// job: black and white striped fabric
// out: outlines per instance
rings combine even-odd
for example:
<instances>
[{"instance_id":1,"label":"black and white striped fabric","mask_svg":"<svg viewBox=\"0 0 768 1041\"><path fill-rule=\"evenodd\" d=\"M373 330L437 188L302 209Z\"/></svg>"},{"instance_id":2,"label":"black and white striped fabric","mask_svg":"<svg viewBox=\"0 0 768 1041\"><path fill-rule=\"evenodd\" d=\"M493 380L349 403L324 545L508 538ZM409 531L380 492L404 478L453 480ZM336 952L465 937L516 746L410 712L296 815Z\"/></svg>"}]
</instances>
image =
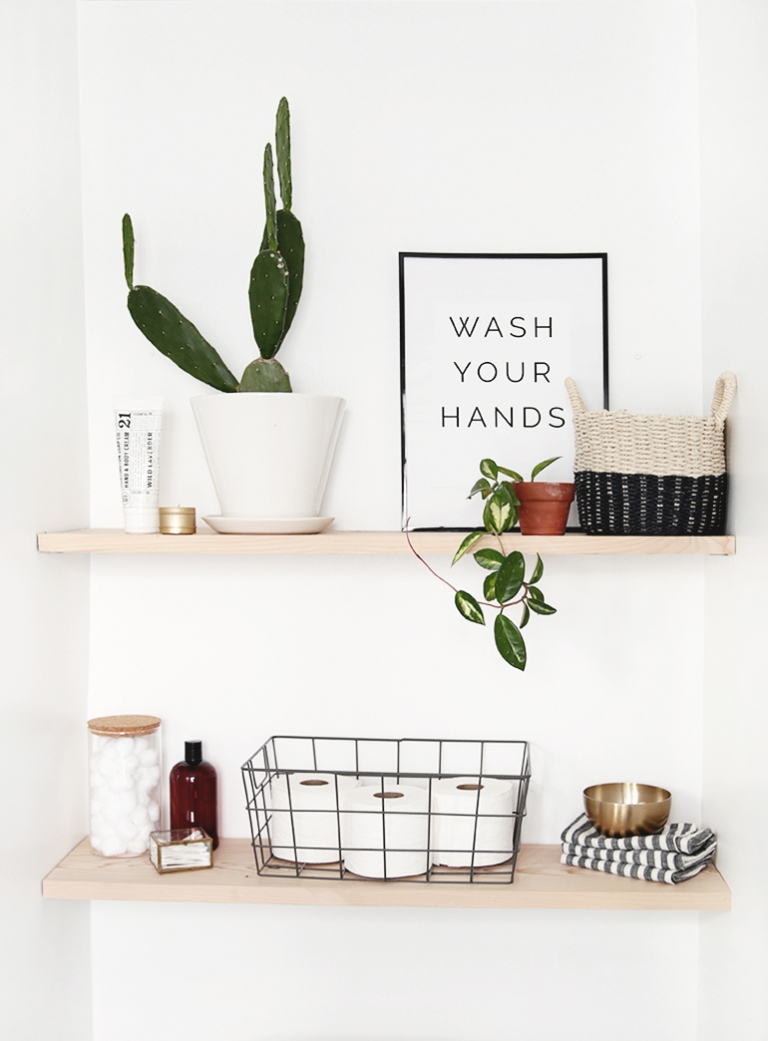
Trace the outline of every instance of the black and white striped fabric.
<instances>
[{"instance_id":1,"label":"black and white striped fabric","mask_svg":"<svg viewBox=\"0 0 768 1041\"><path fill-rule=\"evenodd\" d=\"M708 828L702 828L690 823L670 823L660 832L654 835L613 838L605 836L590 822L584 812L562 832L561 839L564 845L573 845L605 850L658 850L692 855L699 852L714 839L714 833Z\"/></svg>"},{"instance_id":2,"label":"black and white striped fabric","mask_svg":"<svg viewBox=\"0 0 768 1041\"><path fill-rule=\"evenodd\" d=\"M630 877L647 881L675 884L682 882L700 873L710 862L711 856L696 864L681 870L668 870L661 868L608 860L601 860L588 857L579 857L563 852L560 859L563 864L589 869L626 877Z\"/></svg>"},{"instance_id":3,"label":"black and white striped fabric","mask_svg":"<svg viewBox=\"0 0 768 1041\"><path fill-rule=\"evenodd\" d=\"M564 844L562 848L563 853L581 860L601 860L616 863L624 863L675 871L682 871L712 859L716 849L716 840L714 836L698 853L689 855L661 850L615 850L595 849L587 846Z\"/></svg>"}]
</instances>

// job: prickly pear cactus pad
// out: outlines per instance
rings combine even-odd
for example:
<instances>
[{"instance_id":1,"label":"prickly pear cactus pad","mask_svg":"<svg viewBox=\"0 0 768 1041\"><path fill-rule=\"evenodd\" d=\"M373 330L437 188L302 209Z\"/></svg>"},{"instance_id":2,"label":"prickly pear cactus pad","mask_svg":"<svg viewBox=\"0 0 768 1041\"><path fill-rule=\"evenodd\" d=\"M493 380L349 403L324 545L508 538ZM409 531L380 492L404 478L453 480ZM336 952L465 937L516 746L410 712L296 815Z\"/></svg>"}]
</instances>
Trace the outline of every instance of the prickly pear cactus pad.
<instances>
[{"instance_id":1,"label":"prickly pear cactus pad","mask_svg":"<svg viewBox=\"0 0 768 1041\"><path fill-rule=\"evenodd\" d=\"M262 358L270 359L276 354L284 338L286 313L288 299L289 273L282 255L276 251L266 250L259 253L254 262L251 273L249 295L253 332Z\"/></svg>"},{"instance_id":2,"label":"prickly pear cactus pad","mask_svg":"<svg viewBox=\"0 0 768 1041\"><path fill-rule=\"evenodd\" d=\"M250 363L245 369L241 382L237 388L240 392L291 392L291 386L289 377L282 365L275 359L267 359L259 358Z\"/></svg>"},{"instance_id":3,"label":"prickly pear cactus pad","mask_svg":"<svg viewBox=\"0 0 768 1041\"><path fill-rule=\"evenodd\" d=\"M201 381L223 392L237 391L237 381L217 352L205 339L198 330L170 301L150 287L133 285L134 235L130 216L126 214L123 219L123 235L125 274L129 289L128 300L128 309L136 325L153 345L179 367Z\"/></svg>"}]
</instances>

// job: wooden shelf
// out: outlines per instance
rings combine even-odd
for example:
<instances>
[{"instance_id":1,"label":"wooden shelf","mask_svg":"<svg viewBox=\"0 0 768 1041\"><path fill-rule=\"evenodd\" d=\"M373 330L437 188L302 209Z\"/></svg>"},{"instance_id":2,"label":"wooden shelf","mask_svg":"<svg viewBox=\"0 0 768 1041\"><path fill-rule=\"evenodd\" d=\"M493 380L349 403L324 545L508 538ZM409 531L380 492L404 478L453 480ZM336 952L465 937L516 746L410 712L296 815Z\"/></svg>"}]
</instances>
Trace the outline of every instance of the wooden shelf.
<instances>
[{"instance_id":1,"label":"wooden shelf","mask_svg":"<svg viewBox=\"0 0 768 1041\"><path fill-rule=\"evenodd\" d=\"M201 530L189 536L149 535L130 535L119 529L86 529L59 533L44 532L38 535L38 549L43 552L68 553L261 554L406 554L410 552L405 534L401 532L332 531L314 535L221 535L209 530ZM563 536L525 536L513 534L503 536L505 551L519 550L525 553L546 555L607 554L617 555L684 554L730 555L735 553L735 536L589 536L579 533L568 533ZM459 545L463 532L414 532L410 538L420 553L453 555ZM488 545L495 545L495 539L488 536Z\"/></svg>"},{"instance_id":2,"label":"wooden shelf","mask_svg":"<svg viewBox=\"0 0 768 1041\"><path fill-rule=\"evenodd\" d=\"M375 906L512 908L667 910L730 910L731 892L713 865L687 882L675 886L613 876L559 864L560 846L550 845L524 845L520 850L514 884L475 884L322 880L286 877L270 878L257 874L249 839L222 839L212 869L159 875L145 857L108 860L93 854L85 839L43 880L43 897L58 899L122 900L177 902L317 905L332 906Z\"/></svg>"}]
</instances>

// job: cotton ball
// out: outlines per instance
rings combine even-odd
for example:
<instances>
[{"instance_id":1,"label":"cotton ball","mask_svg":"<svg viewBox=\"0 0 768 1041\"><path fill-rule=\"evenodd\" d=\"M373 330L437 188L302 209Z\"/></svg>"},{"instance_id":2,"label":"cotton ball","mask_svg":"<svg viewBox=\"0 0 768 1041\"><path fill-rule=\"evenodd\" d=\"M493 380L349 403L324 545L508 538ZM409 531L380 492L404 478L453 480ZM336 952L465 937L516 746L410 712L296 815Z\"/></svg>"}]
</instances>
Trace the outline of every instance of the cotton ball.
<instances>
[{"instance_id":1,"label":"cotton ball","mask_svg":"<svg viewBox=\"0 0 768 1041\"><path fill-rule=\"evenodd\" d=\"M96 770L107 780L120 771L119 763L114 756L100 755L96 761Z\"/></svg>"},{"instance_id":2,"label":"cotton ball","mask_svg":"<svg viewBox=\"0 0 768 1041\"><path fill-rule=\"evenodd\" d=\"M121 772L113 774L109 779L108 784L109 790L113 792L125 792L133 790L136 782L132 776Z\"/></svg>"},{"instance_id":3,"label":"cotton ball","mask_svg":"<svg viewBox=\"0 0 768 1041\"><path fill-rule=\"evenodd\" d=\"M102 852L104 856L111 857L123 855L127 850L126 843L117 837L109 838L104 840L102 848Z\"/></svg>"},{"instance_id":4,"label":"cotton ball","mask_svg":"<svg viewBox=\"0 0 768 1041\"><path fill-rule=\"evenodd\" d=\"M97 770L92 770L90 774L90 782L91 788L96 789L102 786L106 783L105 777Z\"/></svg>"},{"instance_id":5,"label":"cotton ball","mask_svg":"<svg viewBox=\"0 0 768 1041\"><path fill-rule=\"evenodd\" d=\"M148 821L148 813L146 805L138 805L130 815L130 819L134 824L138 826L146 824Z\"/></svg>"},{"instance_id":6,"label":"cotton ball","mask_svg":"<svg viewBox=\"0 0 768 1041\"><path fill-rule=\"evenodd\" d=\"M160 814L160 808L157 802L151 801L147 808L147 813L150 821L154 824L159 820Z\"/></svg>"},{"instance_id":7,"label":"cotton ball","mask_svg":"<svg viewBox=\"0 0 768 1041\"><path fill-rule=\"evenodd\" d=\"M138 836L127 843L127 852L135 854L139 854L145 851L148 847L148 839Z\"/></svg>"},{"instance_id":8,"label":"cotton ball","mask_svg":"<svg viewBox=\"0 0 768 1041\"><path fill-rule=\"evenodd\" d=\"M139 765L139 757L133 753L125 757L122 761L122 767L124 771L133 774L137 769Z\"/></svg>"},{"instance_id":9,"label":"cotton ball","mask_svg":"<svg viewBox=\"0 0 768 1041\"><path fill-rule=\"evenodd\" d=\"M148 746L148 742L146 737L138 736L140 737L135 738L135 745L134 750L135 754L140 755Z\"/></svg>"},{"instance_id":10,"label":"cotton ball","mask_svg":"<svg viewBox=\"0 0 768 1041\"><path fill-rule=\"evenodd\" d=\"M135 745L135 740L131 737L121 737L116 740L116 749L118 754L122 759L134 753Z\"/></svg>"},{"instance_id":11,"label":"cotton ball","mask_svg":"<svg viewBox=\"0 0 768 1041\"><path fill-rule=\"evenodd\" d=\"M102 808L102 812L105 818L114 821L129 816L137 806L137 800L135 794L131 792L121 793L114 793L110 792L107 797L103 800Z\"/></svg>"},{"instance_id":12,"label":"cotton ball","mask_svg":"<svg viewBox=\"0 0 768 1041\"><path fill-rule=\"evenodd\" d=\"M92 848L98 852L103 852L103 843L100 837L97 833L92 833L90 837L90 844Z\"/></svg>"},{"instance_id":13,"label":"cotton ball","mask_svg":"<svg viewBox=\"0 0 768 1041\"><path fill-rule=\"evenodd\" d=\"M137 774L137 787L140 789L151 790L158 782L160 778L160 770L158 766L145 766L140 769Z\"/></svg>"},{"instance_id":14,"label":"cotton ball","mask_svg":"<svg viewBox=\"0 0 768 1041\"><path fill-rule=\"evenodd\" d=\"M117 835L127 844L137 837L138 833L138 829L135 824L132 823L129 818L124 818L117 823L116 828Z\"/></svg>"},{"instance_id":15,"label":"cotton ball","mask_svg":"<svg viewBox=\"0 0 768 1041\"><path fill-rule=\"evenodd\" d=\"M156 748L148 747L141 751L136 751L142 766L155 766L158 762L158 752Z\"/></svg>"}]
</instances>

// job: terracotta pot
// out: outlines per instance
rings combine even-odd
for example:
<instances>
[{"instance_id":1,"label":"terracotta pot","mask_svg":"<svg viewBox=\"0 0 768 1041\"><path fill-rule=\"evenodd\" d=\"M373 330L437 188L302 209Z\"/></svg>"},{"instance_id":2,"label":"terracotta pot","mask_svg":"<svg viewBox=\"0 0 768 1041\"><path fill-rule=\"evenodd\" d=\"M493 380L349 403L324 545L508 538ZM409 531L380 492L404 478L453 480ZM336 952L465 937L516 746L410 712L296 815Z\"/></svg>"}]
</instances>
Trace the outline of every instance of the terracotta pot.
<instances>
[{"instance_id":1,"label":"terracotta pot","mask_svg":"<svg viewBox=\"0 0 768 1041\"><path fill-rule=\"evenodd\" d=\"M519 513L520 530L523 535L563 535L565 531L570 505L574 498L574 483L539 482L515 482L514 488L520 502Z\"/></svg>"}]
</instances>

